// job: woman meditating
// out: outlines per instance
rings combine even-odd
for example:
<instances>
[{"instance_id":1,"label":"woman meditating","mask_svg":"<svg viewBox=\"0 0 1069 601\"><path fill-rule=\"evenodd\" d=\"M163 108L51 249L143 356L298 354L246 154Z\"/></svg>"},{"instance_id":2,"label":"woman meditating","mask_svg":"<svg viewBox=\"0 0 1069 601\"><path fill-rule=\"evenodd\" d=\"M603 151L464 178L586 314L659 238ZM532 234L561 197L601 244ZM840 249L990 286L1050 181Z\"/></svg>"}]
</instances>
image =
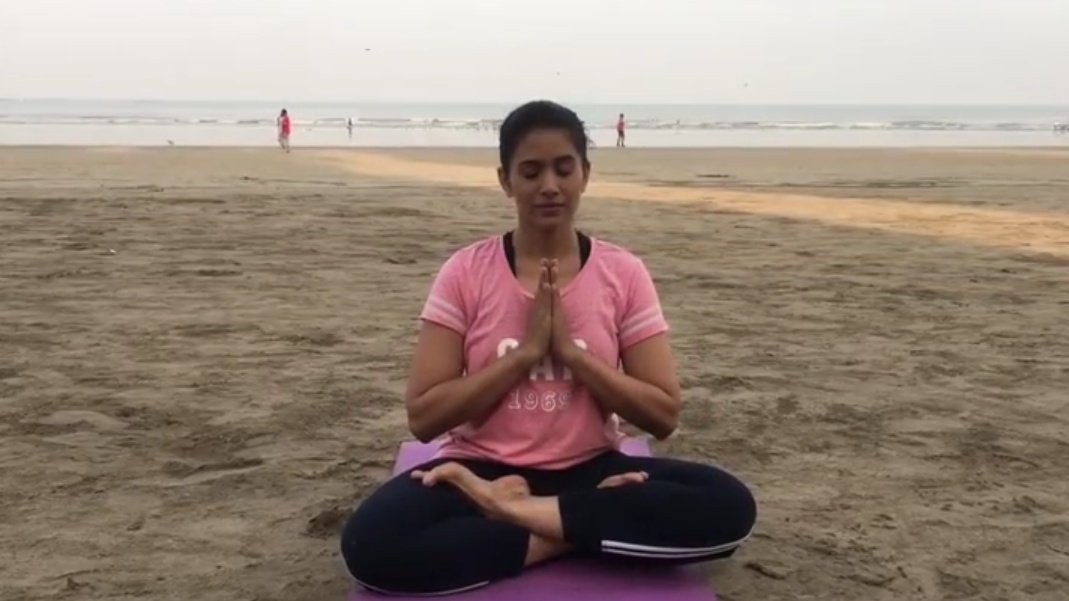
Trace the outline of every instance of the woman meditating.
<instances>
[{"instance_id":1,"label":"woman meditating","mask_svg":"<svg viewBox=\"0 0 1069 601\"><path fill-rule=\"evenodd\" d=\"M421 327L411 366L406 400L410 429L421 442L444 437L436 459L386 483L360 505L344 527L340 546L349 570L368 589L395 594L447 594L471 589L518 574L526 567L566 554L626 556L652 562L694 562L730 556L752 531L756 513L754 497L742 482L717 467L667 458L634 457L620 453L619 417L662 440L675 430L680 412L680 390L658 295L643 262L627 250L575 230L574 219L589 178L588 139L577 114L552 102L536 101L513 110L500 128L500 186L517 207L517 228L458 249L440 268L421 314Z\"/></svg>"}]
</instances>

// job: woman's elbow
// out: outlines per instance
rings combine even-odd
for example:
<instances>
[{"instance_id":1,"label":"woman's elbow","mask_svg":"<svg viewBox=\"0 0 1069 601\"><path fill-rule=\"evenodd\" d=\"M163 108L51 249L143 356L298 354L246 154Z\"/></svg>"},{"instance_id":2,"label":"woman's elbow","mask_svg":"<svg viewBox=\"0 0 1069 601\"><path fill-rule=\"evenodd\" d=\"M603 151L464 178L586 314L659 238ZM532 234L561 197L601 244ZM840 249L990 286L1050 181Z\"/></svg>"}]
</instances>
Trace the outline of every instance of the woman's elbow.
<instances>
[{"instance_id":1,"label":"woman's elbow","mask_svg":"<svg viewBox=\"0 0 1069 601\"><path fill-rule=\"evenodd\" d=\"M409 430L414 437L420 442L425 444L431 442L439 435L431 426L423 421L413 418L410 414L408 421Z\"/></svg>"},{"instance_id":2,"label":"woman's elbow","mask_svg":"<svg viewBox=\"0 0 1069 601\"><path fill-rule=\"evenodd\" d=\"M425 430L419 429L415 427L410 427L410 430L415 439L419 441L420 443L427 444L433 441L437 437L432 432Z\"/></svg>"},{"instance_id":3,"label":"woman's elbow","mask_svg":"<svg viewBox=\"0 0 1069 601\"><path fill-rule=\"evenodd\" d=\"M662 441L670 437L678 428L679 423L678 416L663 419L654 427L650 433L657 441Z\"/></svg>"},{"instance_id":4,"label":"woman's elbow","mask_svg":"<svg viewBox=\"0 0 1069 601\"><path fill-rule=\"evenodd\" d=\"M673 394L669 393L669 398L664 410L650 434L654 436L657 440L664 440L671 436L678 429L681 410L681 400L678 394Z\"/></svg>"},{"instance_id":5,"label":"woman's elbow","mask_svg":"<svg viewBox=\"0 0 1069 601\"><path fill-rule=\"evenodd\" d=\"M422 443L428 443L435 439L439 433L434 431L433 425L429 421L424 412L418 409L419 406L418 399L407 399L406 404L408 428L413 436Z\"/></svg>"}]
</instances>

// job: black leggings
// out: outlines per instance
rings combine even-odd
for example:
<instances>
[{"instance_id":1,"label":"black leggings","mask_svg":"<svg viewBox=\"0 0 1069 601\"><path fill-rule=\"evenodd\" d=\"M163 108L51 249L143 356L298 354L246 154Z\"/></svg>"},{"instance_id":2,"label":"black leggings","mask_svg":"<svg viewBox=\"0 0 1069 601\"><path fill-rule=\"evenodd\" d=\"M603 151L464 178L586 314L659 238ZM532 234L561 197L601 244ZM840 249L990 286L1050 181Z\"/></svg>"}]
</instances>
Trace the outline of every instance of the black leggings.
<instances>
[{"instance_id":1,"label":"black leggings","mask_svg":"<svg viewBox=\"0 0 1069 601\"><path fill-rule=\"evenodd\" d=\"M675 563L702 561L730 556L749 534L757 517L753 495L742 482L720 468L667 458L633 457L612 450L570 469L550 471L525 469L481 461L458 460L478 476L490 480L517 473L527 480L534 496L558 496L564 536L575 554L620 556ZM406 472L384 484L359 506L342 530L341 551L353 578L369 589L398 594L456 593L522 572L531 535L523 527L484 517L473 502L448 483L426 488ZM649 481L598 490L597 485L609 475L645 470ZM424 464L420 470L449 461L443 459Z\"/></svg>"}]
</instances>

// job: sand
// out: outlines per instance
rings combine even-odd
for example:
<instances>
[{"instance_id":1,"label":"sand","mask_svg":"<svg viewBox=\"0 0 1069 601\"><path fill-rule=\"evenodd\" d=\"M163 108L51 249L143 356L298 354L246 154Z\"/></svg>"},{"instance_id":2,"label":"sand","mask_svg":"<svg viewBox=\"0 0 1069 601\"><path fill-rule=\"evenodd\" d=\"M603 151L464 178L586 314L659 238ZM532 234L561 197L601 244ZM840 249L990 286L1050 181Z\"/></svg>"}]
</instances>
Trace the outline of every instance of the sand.
<instances>
[{"instance_id":1,"label":"sand","mask_svg":"<svg viewBox=\"0 0 1069 601\"><path fill-rule=\"evenodd\" d=\"M0 599L125 599L322 601L341 598L348 585L337 551L337 531L348 510L387 476L395 447L406 435L401 396L417 315L433 273L452 248L511 226L510 206L493 187L493 152L480 150L337 151L300 149L290 156L266 149L121 149L0 148ZM596 151L596 176L582 209L583 227L641 253L654 274L673 330L686 406L680 431L656 451L726 465L754 487L760 503L759 527L743 552L707 570L725 600L1064 600L1069 575L1069 153L1054 151L795 150L621 151Z\"/></svg>"}]
</instances>

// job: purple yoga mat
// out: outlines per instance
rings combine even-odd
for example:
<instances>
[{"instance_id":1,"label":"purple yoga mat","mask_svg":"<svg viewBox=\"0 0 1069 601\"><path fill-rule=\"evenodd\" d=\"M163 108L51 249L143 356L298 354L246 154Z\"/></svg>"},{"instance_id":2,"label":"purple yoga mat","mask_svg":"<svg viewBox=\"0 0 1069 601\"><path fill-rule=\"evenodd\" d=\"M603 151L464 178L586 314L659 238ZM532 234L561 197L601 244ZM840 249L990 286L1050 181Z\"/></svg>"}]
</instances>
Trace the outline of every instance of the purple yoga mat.
<instances>
[{"instance_id":1,"label":"purple yoga mat","mask_svg":"<svg viewBox=\"0 0 1069 601\"><path fill-rule=\"evenodd\" d=\"M484 601L510 599L517 601L547 601L557 599L565 601L590 601L608 599L615 601L716 601L716 596L699 572L693 567L676 567L649 565L621 564L566 558L529 569L519 577L502 580L472 591L448 596L462 601ZM393 471L395 475L431 459L438 448L436 443L405 442L401 446ZM349 595L347 601L426 599L426 596L385 596L356 587ZM622 443L621 450L629 455L648 456L652 453L644 439L628 438Z\"/></svg>"}]
</instances>

